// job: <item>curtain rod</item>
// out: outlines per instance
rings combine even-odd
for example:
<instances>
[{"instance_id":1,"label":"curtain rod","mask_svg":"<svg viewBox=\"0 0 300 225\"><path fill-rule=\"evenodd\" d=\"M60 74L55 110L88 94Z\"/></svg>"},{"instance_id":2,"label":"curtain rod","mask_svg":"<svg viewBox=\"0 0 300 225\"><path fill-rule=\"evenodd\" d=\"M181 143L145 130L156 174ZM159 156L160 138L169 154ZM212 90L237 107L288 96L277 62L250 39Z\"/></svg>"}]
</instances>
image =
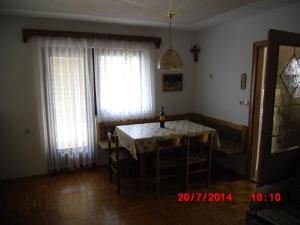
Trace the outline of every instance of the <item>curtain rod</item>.
<instances>
[{"instance_id":1,"label":"curtain rod","mask_svg":"<svg viewBox=\"0 0 300 225\"><path fill-rule=\"evenodd\" d=\"M65 31L49 30L27 29L22 29L22 35L24 44L25 43L27 43L30 38L34 36L40 36L61 37L66 37L83 38L98 39L119 40L133 41L142 42L152 42L155 44L156 48L159 48L161 44L161 38L159 37L135 36L133 35L109 34L110 33L97 33L83 32Z\"/></svg>"}]
</instances>

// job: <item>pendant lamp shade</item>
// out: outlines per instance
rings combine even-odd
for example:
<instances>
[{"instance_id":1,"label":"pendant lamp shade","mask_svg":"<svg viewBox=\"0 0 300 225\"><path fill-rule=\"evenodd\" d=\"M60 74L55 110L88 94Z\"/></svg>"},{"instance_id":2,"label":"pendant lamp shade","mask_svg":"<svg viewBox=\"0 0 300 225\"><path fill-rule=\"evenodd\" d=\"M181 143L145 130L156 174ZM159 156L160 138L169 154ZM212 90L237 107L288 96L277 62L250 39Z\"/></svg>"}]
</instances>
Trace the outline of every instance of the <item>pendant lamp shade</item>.
<instances>
[{"instance_id":1,"label":"pendant lamp shade","mask_svg":"<svg viewBox=\"0 0 300 225\"><path fill-rule=\"evenodd\" d=\"M183 66L182 60L180 56L174 49L170 48L160 57L158 64L158 69L170 70L177 69L181 69Z\"/></svg>"},{"instance_id":2,"label":"pendant lamp shade","mask_svg":"<svg viewBox=\"0 0 300 225\"><path fill-rule=\"evenodd\" d=\"M170 12L168 13L169 21L169 49L167 49L165 53L161 56L158 62L158 66L157 66L159 70L167 70L182 69L183 67L183 63L181 58L177 51L172 48L172 29L171 24L172 26L171 20L172 22L172 17L175 15L174 12Z\"/></svg>"}]
</instances>

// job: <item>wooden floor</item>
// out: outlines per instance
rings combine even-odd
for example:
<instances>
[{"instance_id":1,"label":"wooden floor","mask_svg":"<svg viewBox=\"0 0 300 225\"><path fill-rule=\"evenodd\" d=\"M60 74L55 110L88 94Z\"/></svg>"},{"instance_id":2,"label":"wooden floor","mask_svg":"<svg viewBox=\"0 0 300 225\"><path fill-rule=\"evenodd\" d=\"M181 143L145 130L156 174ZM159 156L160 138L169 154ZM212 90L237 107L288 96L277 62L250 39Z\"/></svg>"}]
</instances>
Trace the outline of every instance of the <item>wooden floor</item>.
<instances>
[{"instance_id":1,"label":"wooden floor","mask_svg":"<svg viewBox=\"0 0 300 225\"><path fill-rule=\"evenodd\" d=\"M213 184L208 188L193 187L191 191L202 192L219 192L232 193L233 199L232 203L207 203L197 202L189 203L177 202L177 186L170 183L165 184L162 193L162 197L158 200L154 200L154 187L149 186L144 192L137 188L138 179L130 179L124 180L121 189L122 194L116 195L115 186L108 182L108 171L104 168L99 169L90 169L80 170L52 175L19 179L0 183L0 206L1 220L0 224L61 225L92 225L96 224L141 225L191 225L195 224L212 225L238 225L245 224L245 213L250 197L250 192L254 190L255 184L249 181L229 175L221 174L213 176Z\"/></svg>"}]
</instances>

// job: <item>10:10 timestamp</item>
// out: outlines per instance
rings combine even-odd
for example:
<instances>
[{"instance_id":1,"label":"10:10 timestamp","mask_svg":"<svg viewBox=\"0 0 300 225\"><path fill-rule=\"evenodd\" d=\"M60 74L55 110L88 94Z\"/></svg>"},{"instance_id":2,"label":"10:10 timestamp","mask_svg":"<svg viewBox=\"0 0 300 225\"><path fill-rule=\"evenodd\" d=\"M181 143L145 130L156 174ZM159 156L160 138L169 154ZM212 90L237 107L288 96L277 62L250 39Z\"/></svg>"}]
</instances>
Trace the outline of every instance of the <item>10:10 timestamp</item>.
<instances>
[{"instance_id":1,"label":"10:10 timestamp","mask_svg":"<svg viewBox=\"0 0 300 225\"><path fill-rule=\"evenodd\" d=\"M261 193L257 192L259 193L252 192L251 195L251 201L254 202L280 202L282 199L282 197L280 193L276 192L277 193L271 193L273 192L269 193L265 194L266 193Z\"/></svg>"}]
</instances>

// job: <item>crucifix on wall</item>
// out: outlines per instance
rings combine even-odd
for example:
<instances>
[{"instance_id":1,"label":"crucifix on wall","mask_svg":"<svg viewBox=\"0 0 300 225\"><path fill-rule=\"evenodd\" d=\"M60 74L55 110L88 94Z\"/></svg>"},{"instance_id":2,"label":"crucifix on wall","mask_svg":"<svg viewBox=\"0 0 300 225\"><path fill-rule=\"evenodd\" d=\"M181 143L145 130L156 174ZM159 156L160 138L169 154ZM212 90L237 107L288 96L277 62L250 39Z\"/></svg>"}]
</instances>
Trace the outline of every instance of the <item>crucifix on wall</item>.
<instances>
[{"instance_id":1,"label":"crucifix on wall","mask_svg":"<svg viewBox=\"0 0 300 225\"><path fill-rule=\"evenodd\" d=\"M194 57L194 61L197 62L198 62L198 56L200 51L200 47L199 49L195 44L191 49L192 50L190 50L192 54L193 52Z\"/></svg>"}]
</instances>

